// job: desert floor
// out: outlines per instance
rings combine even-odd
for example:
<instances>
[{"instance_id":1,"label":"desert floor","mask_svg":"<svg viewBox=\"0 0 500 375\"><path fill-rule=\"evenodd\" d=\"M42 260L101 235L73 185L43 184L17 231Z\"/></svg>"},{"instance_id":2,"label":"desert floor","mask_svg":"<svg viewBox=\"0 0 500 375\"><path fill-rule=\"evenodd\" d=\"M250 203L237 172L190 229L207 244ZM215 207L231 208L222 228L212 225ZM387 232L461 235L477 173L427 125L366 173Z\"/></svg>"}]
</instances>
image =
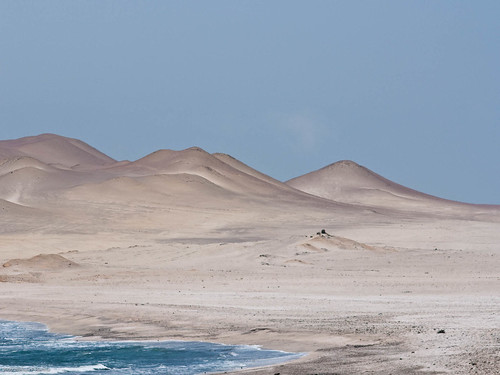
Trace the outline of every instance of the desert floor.
<instances>
[{"instance_id":1,"label":"desert floor","mask_svg":"<svg viewBox=\"0 0 500 375\"><path fill-rule=\"evenodd\" d=\"M316 235L323 227L291 226L292 219L278 228L229 228L218 236L211 229L183 238L183 233L62 233L5 234L1 236L3 263L16 258L0 270L0 319L43 321L54 331L107 339L175 339L261 345L267 348L310 353L298 362L244 372L254 374L438 374L496 374L500 366L500 281L499 224L495 222L433 219L404 219L397 223L323 223L327 234ZM39 257L36 262L27 259L38 254L57 254L63 257L51 256Z\"/></svg>"}]
</instances>

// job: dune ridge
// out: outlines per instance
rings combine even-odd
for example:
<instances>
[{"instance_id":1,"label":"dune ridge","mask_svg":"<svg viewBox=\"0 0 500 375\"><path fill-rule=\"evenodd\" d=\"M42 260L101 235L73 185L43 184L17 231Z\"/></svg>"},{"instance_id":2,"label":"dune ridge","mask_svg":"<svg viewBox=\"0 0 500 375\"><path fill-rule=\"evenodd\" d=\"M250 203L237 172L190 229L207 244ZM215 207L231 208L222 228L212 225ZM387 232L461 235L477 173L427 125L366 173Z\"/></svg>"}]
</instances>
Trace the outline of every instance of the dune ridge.
<instances>
[{"instance_id":1,"label":"dune ridge","mask_svg":"<svg viewBox=\"0 0 500 375\"><path fill-rule=\"evenodd\" d=\"M109 165L116 161L96 149L81 141L76 139L64 137L54 134L42 134L37 136L31 136L13 140L0 140L0 158L9 158L17 156L28 156L47 164L54 164L63 168L71 168Z\"/></svg>"},{"instance_id":2,"label":"dune ridge","mask_svg":"<svg viewBox=\"0 0 500 375\"><path fill-rule=\"evenodd\" d=\"M459 214L463 212L475 212L479 215L486 211L495 215L499 206L491 205L481 205L464 203L445 199L426 194L393 182L361 165L349 160L343 160L324 167L320 169L286 181L287 185L315 196L339 202L371 207L423 213L448 214Z\"/></svg>"},{"instance_id":3,"label":"dune ridge","mask_svg":"<svg viewBox=\"0 0 500 375\"><path fill-rule=\"evenodd\" d=\"M281 199L314 202L319 205L347 204L356 206L374 206L389 209L415 209L422 212L435 212L435 207L444 205L450 207L462 203L449 201L422 193L395 183L351 161L341 161L283 183L250 167L229 155L220 153L210 154L198 147L192 147L181 151L167 150L158 150L135 161L117 161L81 141L52 134L43 134L38 136L27 137L14 140L0 141L0 156L4 157L0 162L0 178L4 178L3 187L0 191L0 198L19 203L13 196L17 194L21 188L25 192L29 186L34 197L39 192L53 191L60 195L64 189L74 189L79 186L101 184L120 177L129 178L131 189L138 185L131 180L135 179L143 185L148 183L146 177L163 175L196 176L227 191L229 195L233 194L248 195L255 197L273 197L277 200ZM169 183L164 186L168 196ZM6 178L14 172L18 175ZM158 191L158 183L153 190ZM35 188L32 181L37 181ZM177 183L183 179L176 178ZM122 182L121 191L125 188Z\"/></svg>"}]
</instances>

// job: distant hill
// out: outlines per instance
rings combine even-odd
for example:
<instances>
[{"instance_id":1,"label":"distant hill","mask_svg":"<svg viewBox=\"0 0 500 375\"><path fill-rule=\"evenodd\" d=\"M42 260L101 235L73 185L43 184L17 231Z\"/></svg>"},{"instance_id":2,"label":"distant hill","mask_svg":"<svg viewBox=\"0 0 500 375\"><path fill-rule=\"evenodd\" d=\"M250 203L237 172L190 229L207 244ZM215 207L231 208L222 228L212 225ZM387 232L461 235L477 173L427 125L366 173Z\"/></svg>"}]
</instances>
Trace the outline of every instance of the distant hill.
<instances>
[{"instance_id":1,"label":"distant hill","mask_svg":"<svg viewBox=\"0 0 500 375\"><path fill-rule=\"evenodd\" d=\"M0 141L0 159L4 159L22 156L28 156L46 164L54 164L66 168L84 168L108 165L115 163L116 161L108 156L85 143L79 140L65 137L53 134L42 134L37 136L33 136L12 140L4 140Z\"/></svg>"},{"instance_id":2,"label":"distant hill","mask_svg":"<svg viewBox=\"0 0 500 375\"><path fill-rule=\"evenodd\" d=\"M444 206L450 207L467 205L463 203L443 199L414 190L391 181L372 171L352 161L344 160L329 165L320 169L292 179L286 182L287 185L316 196L335 201L358 205L404 210L429 211L441 210Z\"/></svg>"},{"instance_id":3,"label":"distant hill","mask_svg":"<svg viewBox=\"0 0 500 375\"><path fill-rule=\"evenodd\" d=\"M81 217L95 218L110 212L119 217L123 210L152 212L159 207L168 210L173 207L187 207L191 210L197 210L203 207L221 213L232 209L247 215L265 209L282 216L289 210L314 218L313 212L331 213L337 215L374 213L388 215L449 215L463 217L479 217L489 210L488 206L472 205L449 201L421 193L393 182L351 161L341 161L283 183L254 169L229 155L219 153L211 154L198 147L177 151L171 150L158 150L135 161L117 161L82 141L53 134L42 135L11 140L0 141L0 200L12 211L20 207L37 209L54 214L59 218L70 217L72 221L79 210Z\"/></svg>"},{"instance_id":4,"label":"distant hill","mask_svg":"<svg viewBox=\"0 0 500 375\"><path fill-rule=\"evenodd\" d=\"M225 154L211 154L198 147L192 147L181 151L167 150L158 150L135 161L117 161L81 141L52 134L43 134L38 136L28 137L12 140L0 141L0 199L13 203L28 206L37 206L44 202L39 198L53 196L94 201L111 201L130 202L136 200L179 205L190 201L189 205L205 203L212 206L216 200L220 206L220 200L234 200L236 196L257 199L267 199L271 197L276 200L317 203L317 199L268 176ZM331 201L332 207L337 204Z\"/></svg>"}]
</instances>

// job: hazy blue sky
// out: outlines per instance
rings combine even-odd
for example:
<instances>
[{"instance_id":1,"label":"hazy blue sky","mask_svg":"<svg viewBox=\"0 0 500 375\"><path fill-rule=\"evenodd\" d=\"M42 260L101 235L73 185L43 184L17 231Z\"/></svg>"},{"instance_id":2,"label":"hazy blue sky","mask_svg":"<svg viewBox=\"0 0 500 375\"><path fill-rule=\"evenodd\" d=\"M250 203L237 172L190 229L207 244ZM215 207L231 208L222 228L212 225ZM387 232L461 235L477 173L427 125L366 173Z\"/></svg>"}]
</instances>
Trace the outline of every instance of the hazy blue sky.
<instances>
[{"instance_id":1,"label":"hazy blue sky","mask_svg":"<svg viewBox=\"0 0 500 375\"><path fill-rule=\"evenodd\" d=\"M500 203L500 1L290 1L104 1L0 1L0 140L50 132L81 139L115 158L134 160L160 148L181 149L196 145L210 152L226 152L255 168L283 181L343 159L351 159L403 185L445 198L478 203Z\"/></svg>"}]
</instances>

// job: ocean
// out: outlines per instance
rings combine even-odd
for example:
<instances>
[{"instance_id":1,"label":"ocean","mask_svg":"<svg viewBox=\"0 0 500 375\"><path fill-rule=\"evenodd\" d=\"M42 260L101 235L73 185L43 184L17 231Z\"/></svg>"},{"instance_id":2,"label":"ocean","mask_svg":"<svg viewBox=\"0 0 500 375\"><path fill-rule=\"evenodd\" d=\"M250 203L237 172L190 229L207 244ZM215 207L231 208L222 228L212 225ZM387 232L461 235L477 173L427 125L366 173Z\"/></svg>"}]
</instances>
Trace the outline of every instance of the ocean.
<instances>
[{"instance_id":1,"label":"ocean","mask_svg":"<svg viewBox=\"0 0 500 375\"><path fill-rule=\"evenodd\" d=\"M237 345L226 345L202 342L162 341L82 341L73 336L50 333L44 325L35 323L0 321L0 375L43 375L47 374L86 375L104 374L109 375L160 375L164 374L181 375L190 375L232 370L273 364L298 358L303 354L261 349L255 346Z\"/></svg>"}]
</instances>

